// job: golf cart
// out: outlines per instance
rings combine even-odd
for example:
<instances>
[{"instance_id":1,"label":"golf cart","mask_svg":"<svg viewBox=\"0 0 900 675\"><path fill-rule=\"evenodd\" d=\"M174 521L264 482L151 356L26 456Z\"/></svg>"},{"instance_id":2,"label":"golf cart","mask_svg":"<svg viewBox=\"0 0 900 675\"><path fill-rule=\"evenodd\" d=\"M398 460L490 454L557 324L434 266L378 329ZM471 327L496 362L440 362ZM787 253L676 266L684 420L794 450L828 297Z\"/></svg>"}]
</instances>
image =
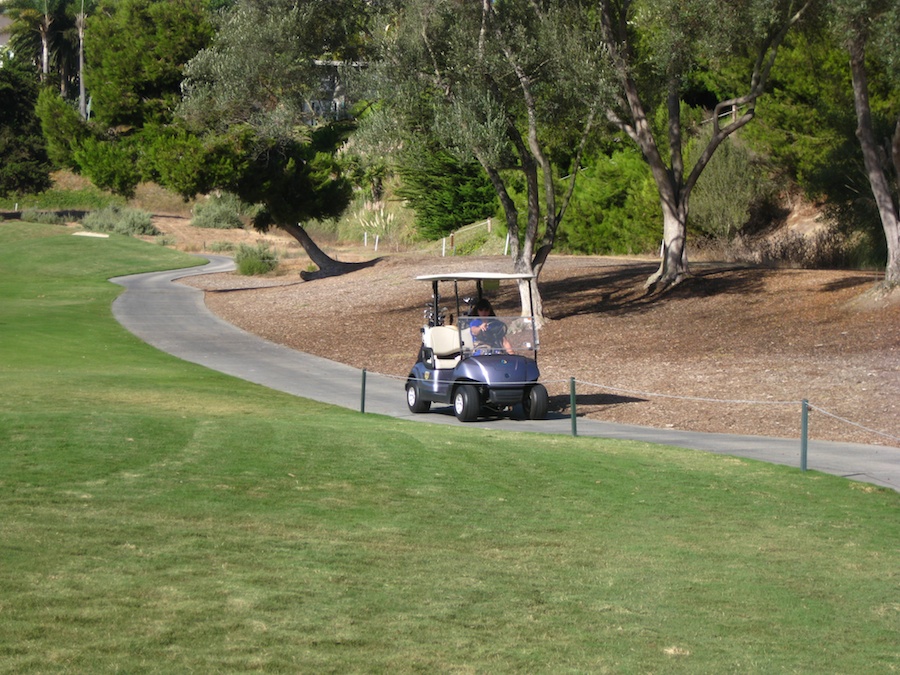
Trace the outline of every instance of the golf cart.
<instances>
[{"instance_id":1,"label":"golf cart","mask_svg":"<svg viewBox=\"0 0 900 675\"><path fill-rule=\"evenodd\" d=\"M539 342L532 304L530 316L498 317L476 309L490 308L483 291L498 287L501 281L531 280L532 274L473 273L423 275L416 279L432 283L432 300L426 307L418 357L408 376L406 387L408 408L414 413L426 413L433 403L452 404L456 417L463 422L476 421L481 414L496 415L520 403L528 419L545 419L548 407L547 389L538 382L539 374L536 357ZM460 297L460 284L474 281L476 296ZM455 311L448 314L448 307L442 307L442 289Z\"/></svg>"}]
</instances>

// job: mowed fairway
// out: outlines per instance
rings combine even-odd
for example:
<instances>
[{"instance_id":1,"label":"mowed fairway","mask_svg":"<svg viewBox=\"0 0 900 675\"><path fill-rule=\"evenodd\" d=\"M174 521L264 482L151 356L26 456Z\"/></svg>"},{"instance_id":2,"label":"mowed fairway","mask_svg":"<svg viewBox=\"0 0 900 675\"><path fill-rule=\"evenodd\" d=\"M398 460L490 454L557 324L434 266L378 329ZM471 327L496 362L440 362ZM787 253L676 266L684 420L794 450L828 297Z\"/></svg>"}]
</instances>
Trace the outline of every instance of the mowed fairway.
<instances>
[{"instance_id":1,"label":"mowed fairway","mask_svg":"<svg viewBox=\"0 0 900 675\"><path fill-rule=\"evenodd\" d=\"M892 672L900 670L900 494L812 472L665 447L591 439L503 433L399 421L330 407L266 390L169 357L141 343L116 323L109 308L120 288L106 281L111 276L189 264L187 256L118 235L106 240L75 237L63 227L0 222L0 672L685 672Z\"/></svg>"}]
</instances>

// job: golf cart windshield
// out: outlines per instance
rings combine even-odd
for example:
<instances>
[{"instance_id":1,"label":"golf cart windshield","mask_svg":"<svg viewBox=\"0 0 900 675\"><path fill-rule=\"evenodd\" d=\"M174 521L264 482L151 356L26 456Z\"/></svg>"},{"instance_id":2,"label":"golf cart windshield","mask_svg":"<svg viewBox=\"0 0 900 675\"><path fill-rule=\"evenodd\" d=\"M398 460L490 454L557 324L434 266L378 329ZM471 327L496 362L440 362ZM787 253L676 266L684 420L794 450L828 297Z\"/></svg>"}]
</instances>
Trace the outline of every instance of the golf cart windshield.
<instances>
[{"instance_id":1,"label":"golf cart windshield","mask_svg":"<svg viewBox=\"0 0 900 675\"><path fill-rule=\"evenodd\" d=\"M534 358L534 352L538 349L537 332L534 321L529 317L503 317L499 316L483 317L464 316L459 318L459 327L464 337L471 336L471 342L465 351L474 356L493 354L520 354Z\"/></svg>"},{"instance_id":2,"label":"golf cart windshield","mask_svg":"<svg viewBox=\"0 0 900 675\"><path fill-rule=\"evenodd\" d=\"M539 344L537 326L533 316L479 316L475 309L476 303L484 298L486 290L496 290L501 282L517 282L532 279L531 275L474 272L419 276L419 280L432 282L432 301L426 305L425 327L422 332L425 344L437 354L452 351L463 358L497 354L517 354L535 359Z\"/></svg>"}]
</instances>

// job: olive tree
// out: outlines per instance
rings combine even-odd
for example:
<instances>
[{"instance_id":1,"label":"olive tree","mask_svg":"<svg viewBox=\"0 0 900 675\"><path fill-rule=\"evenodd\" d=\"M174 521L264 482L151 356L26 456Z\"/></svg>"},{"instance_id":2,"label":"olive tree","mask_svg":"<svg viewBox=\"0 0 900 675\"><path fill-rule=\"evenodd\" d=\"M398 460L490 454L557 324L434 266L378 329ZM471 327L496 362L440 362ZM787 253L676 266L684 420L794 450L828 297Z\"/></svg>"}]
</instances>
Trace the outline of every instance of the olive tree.
<instances>
[{"instance_id":1,"label":"olive tree","mask_svg":"<svg viewBox=\"0 0 900 675\"><path fill-rule=\"evenodd\" d=\"M857 125L856 134L861 147L866 174L882 224L887 244L886 287L900 286L900 174L900 87L897 83L900 78L900 6L890 0L831 0L831 26L848 52ZM888 70L886 81L894 83L893 92L888 92L892 105L888 104L880 113L884 133L883 142L879 142L879 125L870 103L869 71L872 67ZM893 190L890 182L893 173Z\"/></svg>"},{"instance_id":2,"label":"olive tree","mask_svg":"<svg viewBox=\"0 0 900 675\"><path fill-rule=\"evenodd\" d=\"M372 119L382 133L392 130L397 144L423 128L446 150L467 161L474 157L488 175L503 210L516 272L535 275L531 287L537 317L544 315L536 281L552 248L573 190L582 152L591 129L598 92L584 65L589 61L580 51L584 43L572 38L572 19L577 17L578 3L520 0L461 2L454 0L410 0L397 12L381 18L382 53L368 80L382 113ZM514 183L523 185L526 209L520 214L512 189ZM528 312L528 282L521 282L522 311Z\"/></svg>"},{"instance_id":3,"label":"olive tree","mask_svg":"<svg viewBox=\"0 0 900 675\"><path fill-rule=\"evenodd\" d=\"M609 122L626 133L639 147L658 188L663 214L663 245L661 266L647 283L664 287L679 282L687 272L686 242L690 195L700 176L723 141L755 117L757 100L763 95L770 72L787 33L809 9L812 0L732 0L726 3L715 0L598 0L596 14L585 15L595 22L598 47L594 52L602 57L594 68L599 77L605 78L612 94L602 110ZM689 81L698 70L713 70L734 66L733 56L748 57L752 66L746 74L745 87L713 105L712 133L691 167L687 165L684 150L686 134L682 118ZM665 111L660 122L654 117L657 110Z\"/></svg>"},{"instance_id":4,"label":"olive tree","mask_svg":"<svg viewBox=\"0 0 900 675\"><path fill-rule=\"evenodd\" d=\"M303 225L305 221L339 215L349 201L350 187L333 156L346 131L321 116L315 103L331 96L322 87L331 67L324 62L342 59L342 45L357 49L350 35L367 5L363 0L334 0L330 2L279 0L240 0L228 11L219 15L216 36L211 45L197 54L187 65L183 88L184 98L177 115L197 138L202 152L218 149L219 157L229 154L234 171L218 171L205 185L180 183L181 192L219 187L234 191L246 201L266 207L255 223L261 230L274 223L299 241L320 271L315 274L305 273L304 278L341 273L357 266L332 259L315 244Z\"/></svg>"}]
</instances>

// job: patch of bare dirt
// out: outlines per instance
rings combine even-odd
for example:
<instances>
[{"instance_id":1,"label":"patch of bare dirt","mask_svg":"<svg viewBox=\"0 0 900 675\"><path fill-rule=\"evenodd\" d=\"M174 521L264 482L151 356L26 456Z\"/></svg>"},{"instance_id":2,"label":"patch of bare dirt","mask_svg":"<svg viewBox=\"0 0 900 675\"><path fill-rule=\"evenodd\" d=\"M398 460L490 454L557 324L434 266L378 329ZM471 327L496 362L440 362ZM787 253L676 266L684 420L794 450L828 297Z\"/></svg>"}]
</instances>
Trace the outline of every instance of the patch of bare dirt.
<instances>
[{"instance_id":1,"label":"patch of bare dirt","mask_svg":"<svg viewBox=\"0 0 900 675\"><path fill-rule=\"evenodd\" d=\"M570 377L578 379L578 414L612 422L703 431L799 438L801 399L811 402L810 433L813 438L899 446L900 430L900 301L871 292L880 276L869 272L755 269L706 264L693 266L694 276L665 295L648 297L642 285L657 263L649 259L551 256L540 279L548 323L542 332L539 365L554 408L568 413ZM467 269L511 271L508 258L445 258L392 254L374 266L344 276L303 282L294 268L280 276L252 279L231 274L194 277L187 282L205 290L209 309L230 322L269 340L374 372L405 377L417 354L423 307L430 297L430 285L413 280L418 274ZM512 287L491 298L499 314L517 312L518 295ZM345 252L337 257L348 260L364 258L366 251ZM398 397L403 396L403 382L398 380Z\"/></svg>"}]
</instances>

